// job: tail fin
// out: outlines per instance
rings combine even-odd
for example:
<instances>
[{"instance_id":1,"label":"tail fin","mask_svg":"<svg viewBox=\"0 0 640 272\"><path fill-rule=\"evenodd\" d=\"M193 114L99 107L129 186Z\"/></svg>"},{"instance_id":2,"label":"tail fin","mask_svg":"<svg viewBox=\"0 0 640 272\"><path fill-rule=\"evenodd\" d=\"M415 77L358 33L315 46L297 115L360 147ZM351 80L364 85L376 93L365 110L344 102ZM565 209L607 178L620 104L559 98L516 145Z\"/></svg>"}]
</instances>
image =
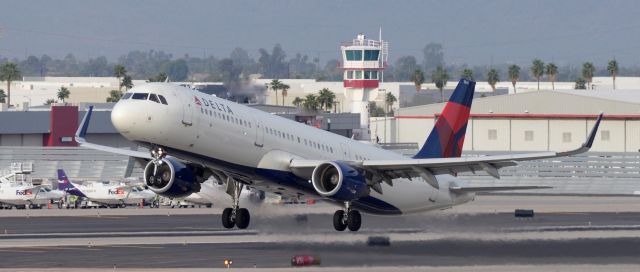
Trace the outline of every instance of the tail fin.
<instances>
[{"instance_id":1,"label":"tail fin","mask_svg":"<svg viewBox=\"0 0 640 272\"><path fill-rule=\"evenodd\" d=\"M437 158L460 157L462 149L475 88L475 82L463 79L461 79L453 93L436 122L434 127L422 148L413 158L417 159L428 158Z\"/></svg>"},{"instance_id":2,"label":"tail fin","mask_svg":"<svg viewBox=\"0 0 640 272\"><path fill-rule=\"evenodd\" d=\"M68 178L66 174L63 169L58 169L57 174L58 172L58 189L66 192L72 195L75 195L81 197L85 197L85 196Z\"/></svg>"}]
</instances>

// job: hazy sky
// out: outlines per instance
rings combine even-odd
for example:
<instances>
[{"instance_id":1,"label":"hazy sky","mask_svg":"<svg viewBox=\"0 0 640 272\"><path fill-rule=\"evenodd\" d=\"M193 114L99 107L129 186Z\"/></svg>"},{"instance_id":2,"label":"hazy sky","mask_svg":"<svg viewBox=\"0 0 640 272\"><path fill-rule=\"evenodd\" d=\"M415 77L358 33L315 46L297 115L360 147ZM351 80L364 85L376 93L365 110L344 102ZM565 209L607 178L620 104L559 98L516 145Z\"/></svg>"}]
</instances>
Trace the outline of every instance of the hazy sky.
<instances>
[{"instance_id":1,"label":"hazy sky","mask_svg":"<svg viewBox=\"0 0 640 272\"><path fill-rule=\"evenodd\" d=\"M338 57L339 42L350 40L360 31L371 37L377 37L379 27L383 27L383 38L390 42L390 55L392 59L405 55L414 55L421 61L423 47L429 42L443 43L445 51L445 60L449 63L485 64L511 62L528 63L535 57L561 64L568 62L577 63L587 60L603 62L615 56L622 65L640 65L640 1L633 0L623 1L608 0L458 1L403 1L327 0L313 1L291 0L273 1L261 0L201 1L145 0L141 1L119 0L87 1L58 0L54 1L0 0L0 55L21 58L31 54L38 55L47 54L59 58L70 52L83 59L105 55L112 60L132 50L161 50L180 56L186 53L196 56L213 55L220 57L227 56L234 47L241 46L256 57L258 48L271 48L279 42L290 57L297 52L320 58L322 62Z\"/></svg>"}]
</instances>

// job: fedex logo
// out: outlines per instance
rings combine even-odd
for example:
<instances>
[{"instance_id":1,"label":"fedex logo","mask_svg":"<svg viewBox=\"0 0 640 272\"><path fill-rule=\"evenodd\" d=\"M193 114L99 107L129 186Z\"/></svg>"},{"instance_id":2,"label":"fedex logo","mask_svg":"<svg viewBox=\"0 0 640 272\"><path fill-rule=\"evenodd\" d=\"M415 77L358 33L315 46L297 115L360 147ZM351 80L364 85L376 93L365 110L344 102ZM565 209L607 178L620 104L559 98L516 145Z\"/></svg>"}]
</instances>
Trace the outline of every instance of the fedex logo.
<instances>
[{"instance_id":1,"label":"fedex logo","mask_svg":"<svg viewBox=\"0 0 640 272\"><path fill-rule=\"evenodd\" d=\"M124 194L124 190L122 189L108 189L108 194L111 195L120 195Z\"/></svg>"},{"instance_id":2,"label":"fedex logo","mask_svg":"<svg viewBox=\"0 0 640 272\"><path fill-rule=\"evenodd\" d=\"M16 195L20 196L24 196L31 195L33 194L31 190L27 189L23 190L16 190Z\"/></svg>"},{"instance_id":3,"label":"fedex logo","mask_svg":"<svg viewBox=\"0 0 640 272\"><path fill-rule=\"evenodd\" d=\"M233 114L233 112L229 106L209 100L202 98L199 99L198 97L194 96L194 103L198 106L203 106L208 107L212 109L217 110L224 113Z\"/></svg>"}]
</instances>

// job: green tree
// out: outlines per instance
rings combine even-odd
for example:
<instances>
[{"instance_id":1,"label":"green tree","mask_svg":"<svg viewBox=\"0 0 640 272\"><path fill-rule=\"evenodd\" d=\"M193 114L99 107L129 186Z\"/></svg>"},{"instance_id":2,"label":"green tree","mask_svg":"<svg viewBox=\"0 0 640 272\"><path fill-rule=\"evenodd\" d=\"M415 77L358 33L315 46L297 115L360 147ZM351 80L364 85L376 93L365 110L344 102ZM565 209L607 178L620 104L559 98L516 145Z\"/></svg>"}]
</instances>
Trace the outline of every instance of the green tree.
<instances>
[{"instance_id":1,"label":"green tree","mask_svg":"<svg viewBox=\"0 0 640 272\"><path fill-rule=\"evenodd\" d=\"M148 81L151 82L163 82L167 80L167 74L163 72L161 72L155 76L149 78Z\"/></svg>"},{"instance_id":2,"label":"green tree","mask_svg":"<svg viewBox=\"0 0 640 272\"><path fill-rule=\"evenodd\" d=\"M320 103L316 95L312 94L309 94L305 96L304 101L302 104L304 109L308 111L317 111L320 107Z\"/></svg>"},{"instance_id":3,"label":"green tree","mask_svg":"<svg viewBox=\"0 0 640 272\"><path fill-rule=\"evenodd\" d=\"M514 90L514 95L516 92L516 84L519 79L520 75L520 67L517 65L513 64L508 67L508 73L509 77L511 80Z\"/></svg>"},{"instance_id":4,"label":"green tree","mask_svg":"<svg viewBox=\"0 0 640 272\"><path fill-rule=\"evenodd\" d=\"M121 91L117 90L111 90L109 94L109 97L106 98L106 102L118 102L121 98L123 94Z\"/></svg>"},{"instance_id":5,"label":"green tree","mask_svg":"<svg viewBox=\"0 0 640 272\"><path fill-rule=\"evenodd\" d=\"M123 85L121 79L126 76L127 72L126 68L122 65L118 64L114 66L114 74L116 77L118 81L119 87L120 92Z\"/></svg>"},{"instance_id":6,"label":"green tree","mask_svg":"<svg viewBox=\"0 0 640 272\"><path fill-rule=\"evenodd\" d=\"M7 97L3 89L0 89L0 103L6 103L6 97Z\"/></svg>"},{"instance_id":7,"label":"green tree","mask_svg":"<svg viewBox=\"0 0 640 272\"><path fill-rule=\"evenodd\" d=\"M586 87L587 81L583 78L581 77L577 79L576 78L575 85L574 89L586 89Z\"/></svg>"},{"instance_id":8,"label":"green tree","mask_svg":"<svg viewBox=\"0 0 640 272\"><path fill-rule=\"evenodd\" d=\"M587 86L589 89L592 89L592 84L591 86L592 81L595 71L596 70L594 65L590 62L585 62L583 65L582 72L582 76L587 82L588 83Z\"/></svg>"},{"instance_id":9,"label":"green tree","mask_svg":"<svg viewBox=\"0 0 640 272\"><path fill-rule=\"evenodd\" d=\"M381 117L385 116L385 111L382 107L378 106L377 106L376 102L372 101L370 101L368 105L369 116L372 117Z\"/></svg>"},{"instance_id":10,"label":"green tree","mask_svg":"<svg viewBox=\"0 0 640 272\"><path fill-rule=\"evenodd\" d=\"M57 94L57 98L61 100L64 104L65 103L65 99L69 97L70 93L70 92L66 87L62 87L58 90Z\"/></svg>"},{"instance_id":11,"label":"green tree","mask_svg":"<svg viewBox=\"0 0 640 272\"><path fill-rule=\"evenodd\" d=\"M427 72L431 71L439 66L444 66L444 54L442 45L438 43L430 43L425 46L423 50L424 58L424 62L425 68Z\"/></svg>"},{"instance_id":12,"label":"green tree","mask_svg":"<svg viewBox=\"0 0 640 272\"><path fill-rule=\"evenodd\" d=\"M293 105L297 107L300 107L303 103L304 101L305 100L299 97L295 97L293 101L292 102Z\"/></svg>"},{"instance_id":13,"label":"green tree","mask_svg":"<svg viewBox=\"0 0 640 272\"><path fill-rule=\"evenodd\" d=\"M614 59L609 61L607 66L607 70L611 76L613 81L613 87L614 91L616 89L616 85L615 83L617 74L618 74L619 69L617 61Z\"/></svg>"},{"instance_id":14,"label":"green tree","mask_svg":"<svg viewBox=\"0 0 640 272\"><path fill-rule=\"evenodd\" d=\"M496 88L495 87L496 83L499 82L499 74L497 70L495 69L490 69L487 74L487 80L488 84L489 84L494 92L495 92Z\"/></svg>"},{"instance_id":15,"label":"green tree","mask_svg":"<svg viewBox=\"0 0 640 272\"><path fill-rule=\"evenodd\" d=\"M542 76L543 76L545 71L544 62L543 62L539 59L535 58L532 62L531 70L532 74L537 80L537 88L539 91L540 87L540 80Z\"/></svg>"},{"instance_id":16,"label":"green tree","mask_svg":"<svg viewBox=\"0 0 640 272\"><path fill-rule=\"evenodd\" d=\"M318 98L320 105L321 108L324 108L325 111L329 111L329 109L333 107L335 102L336 97L334 93L327 88L324 88L319 91Z\"/></svg>"},{"instance_id":17,"label":"green tree","mask_svg":"<svg viewBox=\"0 0 640 272\"><path fill-rule=\"evenodd\" d=\"M449 78L448 71L441 66L437 66L435 70L433 72L431 77L432 81L439 90L441 95L441 102L444 102L444 95L443 90L446 85Z\"/></svg>"},{"instance_id":18,"label":"green tree","mask_svg":"<svg viewBox=\"0 0 640 272\"><path fill-rule=\"evenodd\" d=\"M50 105L56 102L54 99L47 99L45 103L43 104L46 105Z\"/></svg>"},{"instance_id":19,"label":"green tree","mask_svg":"<svg viewBox=\"0 0 640 272\"><path fill-rule=\"evenodd\" d=\"M170 61L167 65L166 71L170 80L175 81L182 81L187 80L189 72L189 68L186 61L183 59L179 59L174 61Z\"/></svg>"},{"instance_id":20,"label":"green tree","mask_svg":"<svg viewBox=\"0 0 640 272\"><path fill-rule=\"evenodd\" d=\"M11 62L6 62L1 65L0 66L0 81L6 81L7 87L7 103L11 108L11 102L10 100L11 96L11 82L20 78L21 77L21 73L19 69L15 63Z\"/></svg>"},{"instance_id":21,"label":"green tree","mask_svg":"<svg viewBox=\"0 0 640 272\"><path fill-rule=\"evenodd\" d=\"M464 79L472 81L474 80L473 71L473 70L466 68L462 70L461 77L463 79Z\"/></svg>"},{"instance_id":22,"label":"green tree","mask_svg":"<svg viewBox=\"0 0 640 272\"><path fill-rule=\"evenodd\" d=\"M397 98L392 93L388 92L385 96L385 101L386 111L387 113L391 112L392 107L393 105L397 100Z\"/></svg>"},{"instance_id":23,"label":"green tree","mask_svg":"<svg viewBox=\"0 0 640 272\"><path fill-rule=\"evenodd\" d=\"M413 73L411 77L411 80L414 84L416 89L416 92L419 92L421 88L421 87L425 80L424 74L421 69L416 69Z\"/></svg>"},{"instance_id":24,"label":"green tree","mask_svg":"<svg viewBox=\"0 0 640 272\"><path fill-rule=\"evenodd\" d=\"M125 75L122 80L120 87L125 87L126 90L128 90L133 87L132 79L131 76L127 75Z\"/></svg>"},{"instance_id":25,"label":"green tree","mask_svg":"<svg viewBox=\"0 0 640 272\"><path fill-rule=\"evenodd\" d=\"M412 74L418 67L417 62L415 57L411 56L403 56L399 58L395 62L393 74L396 81L410 81Z\"/></svg>"},{"instance_id":26,"label":"green tree","mask_svg":"<svg viewBox=\"0 0 640 272\"><path fill-rule=\"evenodd\" d=\"M284 107L285 103L285 98L287 97L288 93L288 89L290 89L290 86L286 84L282 83L282 85L280 87L281 91L282 89L281 95L282 93L282 104Z\"/></svg>"},{"instance_id":27,"label":"green tree","mask_svg":"<svg viewBox=\"0 0 640 272\"><path fill-rule=\"evenodd\" d=\"M552 90L555 90L555 85L556 77L558 73L558 67L553 63L548 63L545 68L545 72L552 84Z\"/></svg>"},{"instance_id":28,"label":"green tree","mask_svg":"<svg viewBox=\"0 0 640 272\"><path fill-rule=\"evenodd\" d=\"M267 88L271 88L275 93L276 94L275 105L278 105L278 90L280 90L283 84L280 80L276 79L274 79L269 83L267 84Z\"/></svg>"}]
</instances>

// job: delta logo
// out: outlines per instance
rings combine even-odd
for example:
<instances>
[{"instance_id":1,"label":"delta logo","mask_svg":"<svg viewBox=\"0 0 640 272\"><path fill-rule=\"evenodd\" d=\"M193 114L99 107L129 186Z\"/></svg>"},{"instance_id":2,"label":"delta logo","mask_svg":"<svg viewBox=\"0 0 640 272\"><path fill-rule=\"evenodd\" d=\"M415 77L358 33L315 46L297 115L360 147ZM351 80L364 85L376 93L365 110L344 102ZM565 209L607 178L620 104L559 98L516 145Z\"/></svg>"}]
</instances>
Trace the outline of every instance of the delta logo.
<instances>
[{"instance_id":1,"label":"delta logo","mask_svg":"<svg viewBox=\"0 0 640 272\"><path fill-rule=\"evenodd\" d=\"M198 106L202 106L202 104L200 100L195 96L194 97L194 103Z\"/></svg>"},{"instance_id":2,"label":"delta logo","mask_svg":"<svg viewBox=\"0 0 640 272\"><path fill-rule=\"evenodd\" d=\"M124 189L108 189L108 194L111 195L120 195L124 194Z\"/></svg>"},{"instance_id":3,"label":"delta logo","mask_svg":"<svg viewBox=\"0 0 640 272\"><path fill-rule=\"evenodd\" d=\"M31 195L33 194L31 190L27 189L23 190L16 190L16 195L21 196Z\"/></svg>"}]
</instances>

